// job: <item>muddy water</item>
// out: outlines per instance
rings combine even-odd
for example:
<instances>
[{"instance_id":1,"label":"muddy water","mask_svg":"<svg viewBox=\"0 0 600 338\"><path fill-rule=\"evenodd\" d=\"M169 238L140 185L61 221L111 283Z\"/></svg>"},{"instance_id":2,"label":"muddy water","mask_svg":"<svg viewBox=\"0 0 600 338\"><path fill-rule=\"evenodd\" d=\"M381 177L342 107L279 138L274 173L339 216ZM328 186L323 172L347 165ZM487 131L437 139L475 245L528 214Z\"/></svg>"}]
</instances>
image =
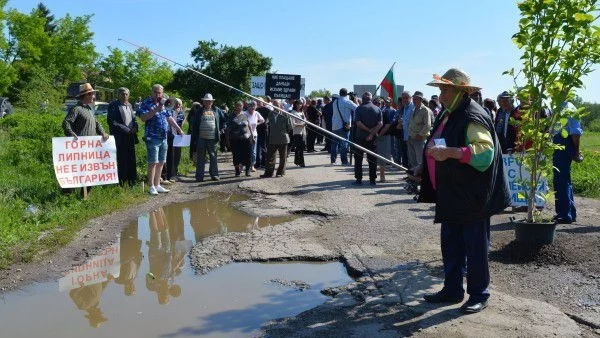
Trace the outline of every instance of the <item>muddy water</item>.
<instances>
[{"instance_id":1,"label":"muddy water","mask_svg":"<svg viewBox=\"0 0 600 338\"><path fill-rule=\"evenodd\" d=\"M291 218L259 218L250 216L232 208L232 204L243 199L243 196L216 195L203 200L172 205L141 216L123 231L119 240L82 264L75 267L57 282L39 284L5 295L0 301L0 337L199 337L250 337L266 320L297 314L324 302L327 298L318 292L325 287L346 284L351 281L341 263L309 264L305 263L270 264L250 263L229 264L206 275L196 275L189 265L187 254L192 245L202 237L234 231L245 231L270 224L278 224ZM309 284L311 288L301 291L284 283L272 283L274 279L286 281L298 280Z\"/></svg>"}]
</instances>

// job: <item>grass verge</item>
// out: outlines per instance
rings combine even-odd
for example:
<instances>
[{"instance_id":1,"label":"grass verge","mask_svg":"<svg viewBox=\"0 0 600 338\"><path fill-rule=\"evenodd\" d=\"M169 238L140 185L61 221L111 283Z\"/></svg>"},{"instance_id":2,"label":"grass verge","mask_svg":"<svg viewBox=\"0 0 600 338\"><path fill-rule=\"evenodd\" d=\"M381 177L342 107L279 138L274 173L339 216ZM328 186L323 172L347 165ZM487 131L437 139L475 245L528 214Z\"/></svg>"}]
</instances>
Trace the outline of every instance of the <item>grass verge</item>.
<instances>
[{"instance_id":1,"label":"grass verge","mask_svg":"<svg viewBox=\"0 0 600 338\"><path fill-rule=\"evenodd\" d=\"M89 219L130 207L147 199L147 193L141 191L141 187L122 188L117 185L94 187L89 200L83 201L78 193L63 194L57 182L53 171L51 138L64 135L61 126L64 116L64 112L36 112L18 111L0 121L0 268L5 268L16 262L28 262L34 259L38 254L51 252L69 243L80 229L84 227ZM138 180L147 180L146 150L144 142L140 142L136 147ZM193 167L185 148L180 166L181 172L188 172ZM106 126L106 117L99 117L100 121Z\"/></svg>"}]
</instances>

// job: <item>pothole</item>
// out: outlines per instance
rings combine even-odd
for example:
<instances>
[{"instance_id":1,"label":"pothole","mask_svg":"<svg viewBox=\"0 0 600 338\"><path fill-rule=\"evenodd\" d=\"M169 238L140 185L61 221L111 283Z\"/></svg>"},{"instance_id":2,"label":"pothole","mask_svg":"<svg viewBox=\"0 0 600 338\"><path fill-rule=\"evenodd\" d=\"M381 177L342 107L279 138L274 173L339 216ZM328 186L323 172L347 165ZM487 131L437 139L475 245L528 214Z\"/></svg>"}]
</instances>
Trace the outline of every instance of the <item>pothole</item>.
<instances>
[{"instance_id":1,"label":"pothole","mask_svg":"<svg viewBox=\"0 0 600 338\"><path fill-rule=\"evenodd\" d=\"M188 252L194 243L208 237L226 237L232 232L244 232L288 221L295 217L257 217L248 215L232 207L236 203L245 200L247 196L216 194L205 200L174 204L141 216L123 230L117 242L91 257L84 258L57 282L37 284L20 291L6 294L0 307L0 322L4 337L63 337L67 336L104 337L110 336L145 337L197 336L208 337L245 337L258 330L263 323L271 319L296 315L321 304L329 298L319 291L353 282L344 264L338 261L322 262L234 263L223 266L204 275L198 275L190 266ZM43 317L48 320L30 320Z\"/></svg>"}]
</instances>

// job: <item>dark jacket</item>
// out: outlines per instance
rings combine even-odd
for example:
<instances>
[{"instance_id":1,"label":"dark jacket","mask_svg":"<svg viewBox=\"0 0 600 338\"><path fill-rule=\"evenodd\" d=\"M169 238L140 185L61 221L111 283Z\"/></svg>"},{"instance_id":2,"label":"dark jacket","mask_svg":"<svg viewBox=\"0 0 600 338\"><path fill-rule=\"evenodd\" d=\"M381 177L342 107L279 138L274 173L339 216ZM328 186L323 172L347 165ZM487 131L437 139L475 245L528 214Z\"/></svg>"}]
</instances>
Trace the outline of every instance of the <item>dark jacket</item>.
<instances>
[{"instance_id":1,"label":"dark jacket","mask_svg":"<svg viewBox=\"0 0 600 338\"><path fill-rule=\"evenodd\" d=\"M269 119L269 144L281 145L282 144L287 144L290 142L290 138L289 133L292 132L292 126L291 122L290 117L283 113L279 113L277 119L275 119L275 113L270 111L268 121Z\"/></svg>"},{"instance_id":2,"label":"dark jacket","mask_svg":"<svg viewBox=\"0 0 600 338\"><path fill-rule=\"evenodd\" d=\"M122 144L131 142L138 143L137 130L138 132L138 124L136 120L136 116L132 106L129 102L127 104L131 110L131 121L129 125L125 125L121 115L120 106L121 106L120 101L116 100L110 103L108 107L107 118L110 134L114 136L117 147Z\"/></svg>"},{"instance_id":3,"label":"dark jacket","mask_svg":"<svg viewBox=\"0 0 600 338\"><path fill-rule=\"evenodd\" d=\"M491 120L488 114L470 98L466 97L462 103L450 114L441 136L445 140L447 147L466 147L466 136L467 128L470 123L477 123L484 126L490 133L494 142L494 159L486 171L481 172L469 165L460 163L459 160L451 159L444 161L436 161L435 173L437 189L433 190L425 158L425 149L423 157L422 183L418 201L423 202L436 203L434 222L470 223L483 220L501 211L510 205L510 197L508 193L503 171L503 163L500 145ZM435 124L431 136L439 128L442 119L438 119Z\"/></svg>"},{"instance_id":4,"label":"dark jacket","mask_svg":"<svg viewBox=\"0 0 600 338\"><path fill-rule=\"evenodd\" d=\"M201 118L200 118L204 113L205 109L202 107L197 110L192 119L192 129L191 136L190 149L191 153L195 152L197 147L199 135L199 130ZM214 106L211 108L214 113L215 119L215 129L214 140L219 141L220 139L220 129L221 123L225 114L222 110Z\"/></svg>"}]
</instances>

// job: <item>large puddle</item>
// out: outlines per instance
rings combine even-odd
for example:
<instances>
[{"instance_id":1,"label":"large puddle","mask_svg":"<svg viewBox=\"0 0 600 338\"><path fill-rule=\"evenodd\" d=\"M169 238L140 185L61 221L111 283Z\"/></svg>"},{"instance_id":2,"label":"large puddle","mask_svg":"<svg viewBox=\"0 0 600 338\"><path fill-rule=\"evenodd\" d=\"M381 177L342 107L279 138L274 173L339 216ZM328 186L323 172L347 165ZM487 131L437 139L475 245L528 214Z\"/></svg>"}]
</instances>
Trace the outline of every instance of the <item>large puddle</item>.
<instances>
[{"instance_id":1,"label":"large puddle","mask_svg":"<svg viewBox=\"0 0 600 338\"><path fill-rule=\"evenodd\" d=\"M323 303L327 298L319 293L322 288L346 284L352 281L341 263L232 263L205 275L196 275L190 266L187 254L196 241L206 236L234 231L244 231L288 221L291 217L252 217L231 207L233 202L244 200L244 195L215 195L207 199L171 205L141 216L121 233L120 240L79 266L75 267L57 282L37 284L23 290L6 294L0 301L0 331L2 337L212 337L249 337L267 320L294 315ZM290 285L285 281L297 281L306 282L311 287Z\"/></svg>"}]
</instances>

